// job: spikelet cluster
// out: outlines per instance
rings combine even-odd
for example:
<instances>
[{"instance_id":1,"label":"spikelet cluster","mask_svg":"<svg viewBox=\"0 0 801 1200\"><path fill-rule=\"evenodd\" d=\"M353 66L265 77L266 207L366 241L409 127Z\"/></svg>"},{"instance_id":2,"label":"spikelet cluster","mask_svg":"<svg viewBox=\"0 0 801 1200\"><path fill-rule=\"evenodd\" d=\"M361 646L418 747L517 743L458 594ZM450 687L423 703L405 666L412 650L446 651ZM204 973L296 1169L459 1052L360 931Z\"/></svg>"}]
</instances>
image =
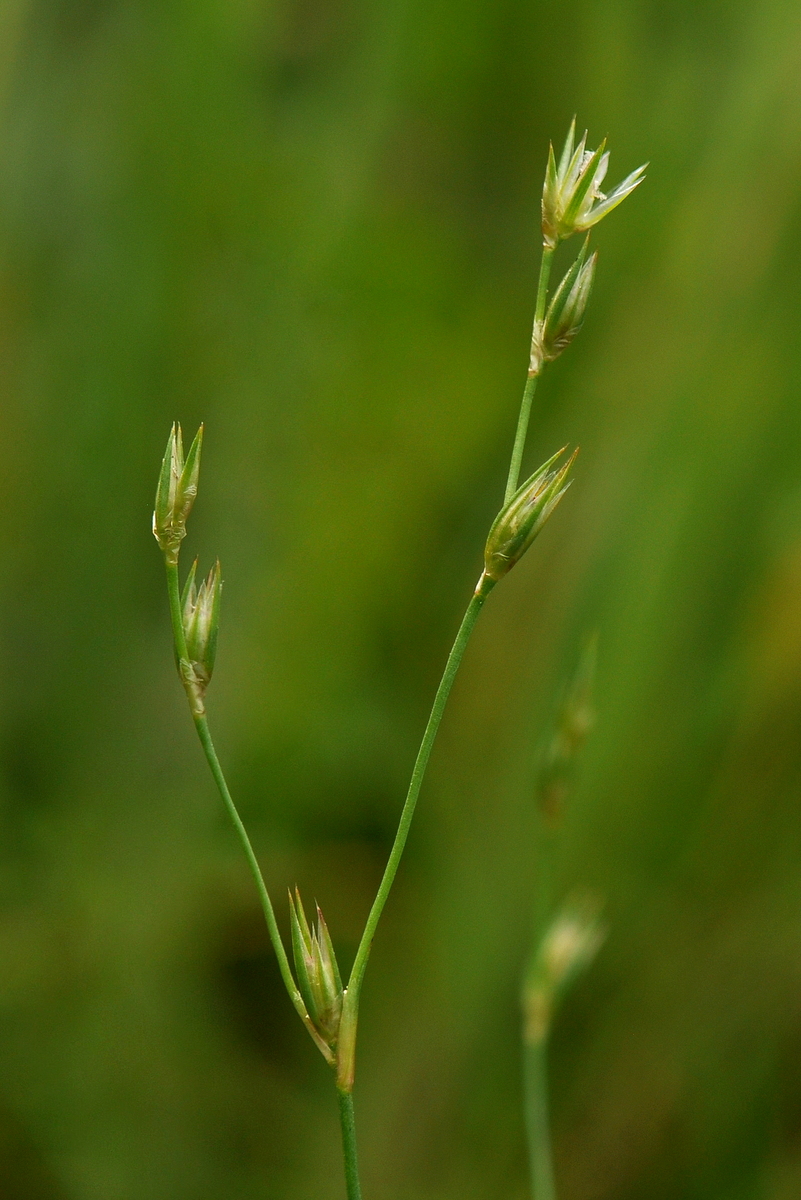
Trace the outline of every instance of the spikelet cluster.
<instances>
[{"instance_id":1,"label":"spikelet cluster","mask_svg":"<svg viewBox=\"0 0 801 1200\"><path fill-rule=\"evenodd\" d=\"M542 198L542 229L545 246L552 248L575 233L589 230L624 200L642 181L647 164L641 165L606 195L600 190L608 169L609 153L605 151L606 140L594 151L586 150L587 134L586 130L579 144L575 144L576 125L574 117L558 165L551 143Z\"/></svg>"}]
</instances>

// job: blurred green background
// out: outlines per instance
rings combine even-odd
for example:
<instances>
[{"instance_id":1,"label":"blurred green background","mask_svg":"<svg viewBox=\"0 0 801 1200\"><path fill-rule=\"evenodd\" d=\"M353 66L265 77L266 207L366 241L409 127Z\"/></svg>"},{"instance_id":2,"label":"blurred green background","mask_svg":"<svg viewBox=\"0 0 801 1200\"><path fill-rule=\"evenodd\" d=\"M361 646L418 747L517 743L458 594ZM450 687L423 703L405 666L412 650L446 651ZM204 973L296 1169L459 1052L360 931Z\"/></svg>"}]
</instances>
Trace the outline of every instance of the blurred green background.
<instances>
[{"instance_id":1,"label":"blurred green background","mask_svg":"<svg viewBox=\"0 0 801 1200\"><path fill-rule=\"evenodd\" d=\"M598 229L599 273L585 331L540 387L528 452L533 466L566 441L582 445L575 486L527 559L493 595L471 644L433 759L407 855L374 949L363 1000L356 1102L367 1200L523 1200L528 1196L520 1100L518 987L537 879L536 752L586 631L598 630L597 724L583 755L561 844L559 891L588 886L606 897L609 941L562 1011L552 1053L559 1200L795 1200L801 1193L801 167L801 9L789 0L460 0L2 0L0 8L0 522L2 597L0 844L0 1197L21 1200L336 1200L343 1196L335 1103L328 1073L282 993L250 877L204 766L174 671L160 558L148 528L156 476L171 420L208 423L204 470L185 555L224 562L224 625L209 709L219 749L285 922L288 883L321 902L343 960L351 957L387 853L431 695L479 567L484 534L499 504L525 370L538 257L537 208L549 136L561 142L572 114L612 144L611 182L649 158L648 182Z\"/></svg>"}]
</instances>

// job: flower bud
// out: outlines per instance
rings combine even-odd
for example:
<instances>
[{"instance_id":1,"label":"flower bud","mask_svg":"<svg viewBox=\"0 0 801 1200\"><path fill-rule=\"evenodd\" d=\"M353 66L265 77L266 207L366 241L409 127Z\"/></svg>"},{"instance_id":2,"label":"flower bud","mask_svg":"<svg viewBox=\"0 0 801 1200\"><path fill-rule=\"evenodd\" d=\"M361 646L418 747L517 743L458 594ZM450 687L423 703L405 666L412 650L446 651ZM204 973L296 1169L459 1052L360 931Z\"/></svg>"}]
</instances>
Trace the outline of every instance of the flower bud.
<instances>
[{"instance_id":1,"label":"flower bud","mask_svg":"<svg viewBox=\"0 0 801 1200\"><path fill-rule=\"evenodd\" d=\"M318 905L316 930L312 930L308 923L297 887L294 898L289 892L291 938L298 985L310 1018L322 1042L331 1052L335 1051L338 1039L343 997L342 982L327 926Z\"/></svg>"},{"instance_id":2,"label":"flower bud","mask_svg":"<svg viewBox=\"0 0 801 1200\"><path fill-rule=\"evenodd\" d=\"M197 590L195 584L197 560L195 560L185 584L181 600L182 616L188 660L191 668L198 697L202 701L213 671L217 645L220 602L222 584L219 560Z\"/></svg>"},{"instance_id":3,"label":"flower bud","mask_svg":"<svg viewBox=\"0 0 801 1200\"><path fill-rule=\"evenodd\" d=\"M485 547L485 577L495 582L502 578L524 554L542 528L569 485L564 483L578 452L577 448L561 469L550 471L553 465L565 451L565 446L534 473L515 493L496 518L490 530Z\"/></svg>"},{"instance_id":4,"label":"flower bud","mask_svg":"<svg viewBox=\"0 0 801 1200\"><path fill-rule=\"evenodd\" d=\"M163 460L157 489L153 519L153 532L168 561L173 564L177 563L181 542L186 532L186 521L195 500L197 493L203 426L200 426L184 462L181 427L174 422Z\"/></svg>"},{"instance_id":5,"label":"flower bud","mask_svg":"<svg viewBox=\"0 0 801 1200\"><path fill-rule=\"evenodd\" d=\"M538 374L544 362L556 359L579 332L592 288L597 258L597 251L587 260L588 239L586 239L579 255L557 288L542 322L535 324L533 332L529 376Z\"/></svg>"},{"instance_id":6,"label":"flower bud","mask_svg":"<svg viewBox=\"0 0 801 1200\"><path fill-rule=\"evenodd\" d=\"M551 144L542 199L542 228L545 245L551 249L575 232L588 230L617 206L642 180L647 163L636 169L607 196L599 189L608 169L609 154L605 152L605 140L595 152L586 150L586 130L579 145L575 147L575 121L574 117L558 166Z\"/></svg>"}]
</instances>

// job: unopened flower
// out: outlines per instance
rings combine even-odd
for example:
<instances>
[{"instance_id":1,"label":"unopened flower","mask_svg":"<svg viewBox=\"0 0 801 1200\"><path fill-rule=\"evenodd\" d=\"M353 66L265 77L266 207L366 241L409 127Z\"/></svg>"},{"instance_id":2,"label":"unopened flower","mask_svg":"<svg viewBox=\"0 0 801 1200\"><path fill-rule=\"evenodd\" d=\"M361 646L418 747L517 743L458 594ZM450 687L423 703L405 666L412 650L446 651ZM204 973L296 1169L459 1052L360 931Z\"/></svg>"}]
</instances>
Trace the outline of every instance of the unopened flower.
<instances>
[{"instance_id":1,"label":"unopened flower","mask_svg":"<svg viewBox=\"0 0 801 1200\"><path fill-rule=\"evenodd\" d=\"M555 470L550 470L565 451L565 446L534 473L514 494L496 518L491 528L486 542L484 578L497 582L511 569L527 550L551 514L569 485L565 481L579 450L576 450L562 467Z\"/></svg>"},{"instance_id":2,"label":"unopened flower","mask_svg":"<svg viewBox=\"0 0 801 1200\"><path fill-rule=\"evenodd\" d=\"M181 542L186 532L186 521L195 500L197 492L203 429L201 424L184 461L181 427L174 422L163 460L157 489L153 519L153 532L168 562L176 564Z\"/></svg>"},{"instance_id":3,"label":"unopened flower","mask_svg":"<svg viewBox=\"0 0 801 1200\"><path fill-rule=\"evenodd\" d=\"M592 288L597 258L597 251L587 259L588 239L586 239L577 258L560 283L553 297L542 322L535 324L533 331L529 375L538 375L544 362L551 361L559 356L580 331Z\"/></svg>"}]
</instances>

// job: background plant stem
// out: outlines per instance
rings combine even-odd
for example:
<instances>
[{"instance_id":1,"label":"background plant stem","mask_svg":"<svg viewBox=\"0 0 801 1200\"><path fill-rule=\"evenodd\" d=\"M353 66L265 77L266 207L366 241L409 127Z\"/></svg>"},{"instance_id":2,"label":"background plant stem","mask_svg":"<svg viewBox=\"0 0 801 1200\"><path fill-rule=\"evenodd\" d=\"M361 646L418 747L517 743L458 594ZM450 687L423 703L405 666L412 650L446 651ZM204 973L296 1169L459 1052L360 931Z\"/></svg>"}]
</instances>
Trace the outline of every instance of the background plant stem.
<instances>
[{"instance_id":1,"label":"background plant stem","mask_svg":"<svg viewBox=\"0 0 801 1200\"><path fill-rule=\"evenodd\" d=\"M556 829L543 819L540 840L540 846L538 858L539 872L535 901L534 920L534 943L532 961L536 958L540 944L547 932L550 924L553 910L553 892L554 862L556 854Z\"/></svg>"},{"instance_id":2,"label":"background plant stem","mask_svg":"<svg viewBox=\"0 0 801 1200\"><path fill-rule=\"evenodd\" d=\"M550 1126L547 1061L548 1032L534 1039L527 1037L524 1031L523 1053L524 1116L526 1128L532 1195L532 1200L556 1200ZM549 928L553 906L552 890L555 831L545 820L541 829L538 882L534 918L533 947L528 972L533 972L536 968L541 943Z\"/></svg>"},{"instance_id":3,"label":"background plant stem","mask_svg":"<svg viewBox=\"0 0 801 1200\"><path fill-rule=\"evenodd\" d=\"M543 1036L526 1044L524 1050L524 1082L526 1127L529 1155L532 1200L556 1200L550 1129L548 1092L547 1053L548 1044L547 1037Z\"/></svg>"}]
</instances>

